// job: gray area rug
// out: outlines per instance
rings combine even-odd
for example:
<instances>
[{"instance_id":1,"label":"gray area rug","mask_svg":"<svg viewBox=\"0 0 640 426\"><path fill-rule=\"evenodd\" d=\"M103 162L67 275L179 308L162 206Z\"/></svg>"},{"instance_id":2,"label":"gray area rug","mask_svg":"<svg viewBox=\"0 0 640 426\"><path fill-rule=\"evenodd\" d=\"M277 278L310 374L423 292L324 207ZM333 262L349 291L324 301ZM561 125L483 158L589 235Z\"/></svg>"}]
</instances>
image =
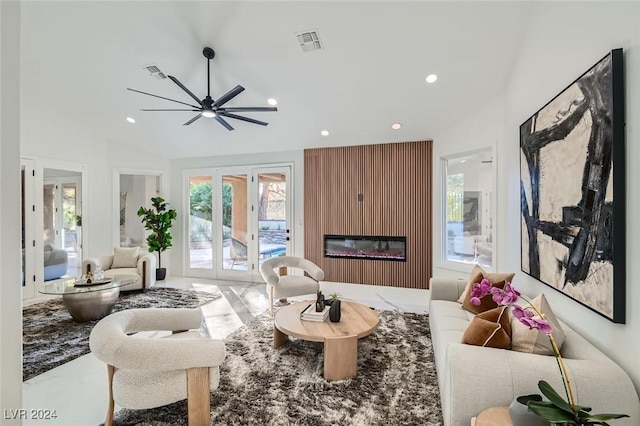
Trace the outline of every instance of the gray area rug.
<instances>
[{"instance_id":1,"label":"gray area rug","mask_svg":"<svg viewBox=\"0 0 640 426\"><path fill-rule=\"evenodd\" d=\"M27 380L53 368L90 352L89 347L89 336L92 329L98 321L92 321L85 323L78 323L73 320L62 303L62 298L52 300L23 307L23 380ZM182 290L170 288L150 288L147 293L137 292L126 293L121 295L112 312L128 309L153 307L160 308L193 308L204 304L222 295L190 290Z\"/></svg>"},{"instance_id":2,"label":"gray area rug","mask_svg":"<svg viewBox=\"0 0 640 426\"><path fill-rule=\"evenodd\" d=\"M358 374L356 379L328 382L322 378L323 368L322 344L295 340L276 350L272 348L272 320L264 314L225 338L227 357L221 369L220 387L212 393L211 425L442 425L439 395L427 315L385 311L380 313L381 324L375 333L359 342ZM163 426L187 424L186 400L158 408L147 410L121 410L116 415L114 425Z\"/></svg>"}]
</instances>

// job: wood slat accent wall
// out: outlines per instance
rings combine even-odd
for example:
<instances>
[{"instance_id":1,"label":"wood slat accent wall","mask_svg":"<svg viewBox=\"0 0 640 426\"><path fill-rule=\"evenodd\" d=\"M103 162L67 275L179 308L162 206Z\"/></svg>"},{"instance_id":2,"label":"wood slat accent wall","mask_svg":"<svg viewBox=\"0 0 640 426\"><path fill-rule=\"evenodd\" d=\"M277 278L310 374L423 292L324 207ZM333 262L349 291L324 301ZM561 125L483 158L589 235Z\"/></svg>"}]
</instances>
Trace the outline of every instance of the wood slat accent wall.
<instances>
[{"instance_id":1,"label":"wood slat accent wall","mask_svg":"<svg viewBox=\"0 0 640 426\"><path fill-rule=\"evenodd\" d=\"M320 266L325 272L325 280L330 281L426 289L432 273L432 141L415 142L329 148L309 149L304 151L304 225L305 257ZM325 258L323 240L324 234L398 236L407 236L407 262L372 260ZM358 201L358 194L362 194L362 201Z\"/></svg>"}]
</instances>

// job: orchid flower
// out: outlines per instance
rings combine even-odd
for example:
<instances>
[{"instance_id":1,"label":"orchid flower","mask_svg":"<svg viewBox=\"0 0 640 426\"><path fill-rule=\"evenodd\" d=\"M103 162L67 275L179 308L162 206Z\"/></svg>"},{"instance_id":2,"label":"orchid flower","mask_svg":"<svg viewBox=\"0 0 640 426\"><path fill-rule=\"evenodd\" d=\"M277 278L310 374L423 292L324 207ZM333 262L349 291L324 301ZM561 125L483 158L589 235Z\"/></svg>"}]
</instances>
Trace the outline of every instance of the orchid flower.
<instances>
[{"instance_id":1,"label":"orchid flower","mask_svg":"<svg viewBox=\"0 0 640 426\"><path fill-rule=\"evenodd\" d=\"M470 296L470 302L477 306L481 303L480 299L490 293L491 289L492 289L492 285L488 279L484 278L480 283L475 283Z\"/></svg>"},{"instance_id":2,"label":"orchid flower","mask_svg":"<svg viewBox=\"0 0 640 426\"><path fill-rule=\"evenodd\" d=\"M539 315L535 315L535 313L528 309L515 305L513 308L513 316L519 320L523 324L531 329L535 329L549 335L553 332L553 327L544 319Z\"/></svg>"},{"instance_id":3,"label":"orchid flower","mask_svg":"<svg viewBox=\"0 0 640 426\"><path fill-rule=\"evenodd\" d=\"M514 288L511 283L507 282L503 289L492 287L490 291L494 302L501 306L506 306L513 305L520 297L521 293Z\"/></svg>"}]
</instances>

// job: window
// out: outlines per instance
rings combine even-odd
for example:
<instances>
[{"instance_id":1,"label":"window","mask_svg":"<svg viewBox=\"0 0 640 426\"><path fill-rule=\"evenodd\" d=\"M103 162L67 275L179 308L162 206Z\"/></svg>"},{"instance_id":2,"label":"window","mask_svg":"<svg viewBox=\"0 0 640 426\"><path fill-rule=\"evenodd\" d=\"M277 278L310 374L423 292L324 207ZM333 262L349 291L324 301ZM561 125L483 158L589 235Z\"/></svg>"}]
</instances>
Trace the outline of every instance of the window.
<instances>
[{"instance_id":1,"label":"window","mask_svg":"<svg viewBox=\"0 0 640 426\"><path fill-rule=\"evenodd\" d=\"M493 219L494 169L491 149L487 148L467 154L451 156L444 158L444 182L443 205L445 206L443 226L443 261L473 264L477 263L488 269L492 269L494 248Z\"/></svg>"}]
</instances>

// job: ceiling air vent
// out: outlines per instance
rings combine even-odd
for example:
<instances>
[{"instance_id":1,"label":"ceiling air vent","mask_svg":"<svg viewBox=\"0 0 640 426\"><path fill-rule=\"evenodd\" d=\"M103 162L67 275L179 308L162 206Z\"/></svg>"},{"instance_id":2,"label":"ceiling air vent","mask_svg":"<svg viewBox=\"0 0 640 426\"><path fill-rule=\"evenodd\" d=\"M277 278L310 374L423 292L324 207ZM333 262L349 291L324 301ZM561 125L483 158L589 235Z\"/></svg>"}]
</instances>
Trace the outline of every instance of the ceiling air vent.
<instances>
[{"instance_id":1,"label":"ceiling air vent","mask_svg":"<svg viewBox=\"0 0 640 426\"><path fill-rule=\"evenodd\" d=\"M157 79L165 79L167 78L165 74L161 72L159 68L154 64L150 64L152 65L146 65L142 67L145 70L150 73L150 75Z\"/></svg>"},{"instance_id":2,"label":"ceiling air vent","mask_svg":"<svg viewBox=\"0 0 640 426\"><path fill-rule=\"evenodd\" d=\"M318 29L313 29L311 30L304 31L296 34L297 40L303 52L307 52L319 50L323 49L320 41Z\"/></svg>"}]
</instances>

